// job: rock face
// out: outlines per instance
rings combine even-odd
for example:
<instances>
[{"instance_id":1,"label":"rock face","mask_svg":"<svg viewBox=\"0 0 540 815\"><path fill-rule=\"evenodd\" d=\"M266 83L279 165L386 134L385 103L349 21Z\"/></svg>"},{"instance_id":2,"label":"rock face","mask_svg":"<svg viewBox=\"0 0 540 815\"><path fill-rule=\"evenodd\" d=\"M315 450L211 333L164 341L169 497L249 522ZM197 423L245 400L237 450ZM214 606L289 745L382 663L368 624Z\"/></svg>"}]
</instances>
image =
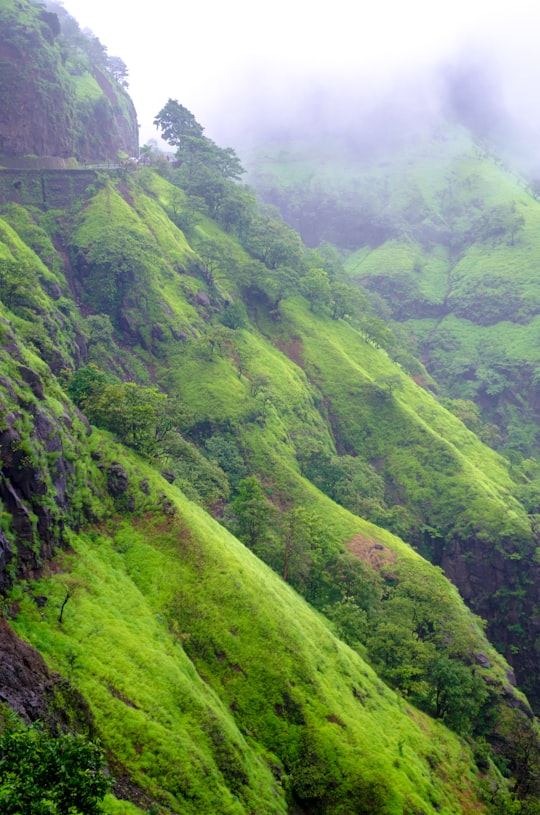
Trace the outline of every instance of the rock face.
<instances>
[{"instance_id":1,"label":"rock face","mask_svg":"<svg viewBox=\"0 0 540 815\"><path fill-rule=\"evenodd\" d=\"M67 499L66 492L70 475L67 470L68 463L61 454L61 440L58 429L44 411L34 409L33 450L29 448L27 440L16 427L21 424L22 413L11 411L2 417L6 428L0 434L0 499L4 508L11 516L11 527L17 540L17 572L22 576L30 576L43 560L51 557L55 547L63 542L63 516L67 509ZM12 577L9 567L13 559L13 549L3 532L0 536L0 590L8 586ZM45 497L52 486L55 497L55 507ZM55 459L52 467L47 467L43 464L48 457ZM41 448L43 455L36 453Z\"/></svg>"},{"instance_id":2,"label":"rock face","mask_svg":"<svg viewBox=\"0 0 540 815\"><path fill-rule=\"evenodd\" d=\"M87 54L82 62L73 56L75 41L64 33L58 15L25 1L0 6L0 153L7 157L28 155L66 157L74 156L83 161L114 159L119 150L135 156L138 152L138 128L133 104L124 89L106 69L106 53L102 47L96 53L105 62L105 66L97 66ZM73 20L80 48L86 40ZM64 11L63 22L69 16Z\"/></svg>"},{"instance_id":3,"label":"rock face","mask_svg":"<svg viewBox=\"0 0 540 815\"><path fill-rule=\"evenodd\" d=\"M55 549L64 544L66 526L77 528L81 521L80 513L83 508L74 509L73 500L80 481L75 463L80 454L81 438L87 433L83 423L77 420L68 405L62 414L49 403L42 378L38 372L23 362L18 345L13 341L6 343L0 352L4 359L9 356L11 363L11 377L0 377L0 501L5 517L10 516L9 528L0 529L0 594L9 588L15 577L27 578L35 575L45 561L51 558Z\"/></svg>"},{"instance_id":4,"label":"rock face","mask_svg":"<svg viewBox=\"0 0 540 815\"><path fill-rule=\"evenodd\" d=\"M0 702L6 703L28 723L46 717L46 709L45 696L51 693L53 681L41 656L29 645L18 638L5 620L0 619Z\"/></svg>"},{"instance_id":5,"label":"rock face","mask_svg":"<svg viewBox=\"0 0 540 815\"><path fill-rule=\"evenodd\" d=\"M16 635L5 620L0 618L0 703L6 704L28 724L32 722L39 721L55 731L62 731L75 729L90 736L93 732L93 719L89 708L81 695L71 687L68 681L55 674L51 674L39 652Z\"/></svg>"},{"instance_id":6,"label":"rock face","mask_svg":"<svg viewBox=\"0 0 540 815\"><path fill-rule=\"evenodd\" d=\"M480 616L488 621L487 633L491 641L497 644L514 668L520 685L536 709L540 706L540 694L537 678L537 654L527 644L540 641L540 618L537 613L523 615L523 606L533 609L540 608L540 567L534 558L534 551L527 557L514 558L503 551L494 551L472 536L465 542L456 540L435 547L433 561L442 567L446 575L459 589L466 603ZM482 665L480 653L475 659ZM515 684L515 679L509 678L510 684Z\"/></svg>"}]
</instances>

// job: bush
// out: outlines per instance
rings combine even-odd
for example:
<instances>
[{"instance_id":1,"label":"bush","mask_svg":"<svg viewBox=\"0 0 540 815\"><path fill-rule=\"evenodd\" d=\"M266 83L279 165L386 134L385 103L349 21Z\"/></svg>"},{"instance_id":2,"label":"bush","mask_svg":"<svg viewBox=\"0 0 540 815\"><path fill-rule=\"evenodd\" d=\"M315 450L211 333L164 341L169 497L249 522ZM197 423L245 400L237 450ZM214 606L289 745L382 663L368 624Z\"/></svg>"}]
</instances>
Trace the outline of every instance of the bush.
<instances>
[{"instance_id":1,"label":"bush","mask_svg":"<svg viewBox=\"0 0 540 815\"><path fill-rule=\"evenodd\" d=\"M103 774L104 765L102 752L98 747L79 736L65 735L53 737L35 725L27 728L8 727L0 738L0 812L4 815L95 815L102 812L100 802L111 787L112 781Z\"/></svg>"}]
</instances>

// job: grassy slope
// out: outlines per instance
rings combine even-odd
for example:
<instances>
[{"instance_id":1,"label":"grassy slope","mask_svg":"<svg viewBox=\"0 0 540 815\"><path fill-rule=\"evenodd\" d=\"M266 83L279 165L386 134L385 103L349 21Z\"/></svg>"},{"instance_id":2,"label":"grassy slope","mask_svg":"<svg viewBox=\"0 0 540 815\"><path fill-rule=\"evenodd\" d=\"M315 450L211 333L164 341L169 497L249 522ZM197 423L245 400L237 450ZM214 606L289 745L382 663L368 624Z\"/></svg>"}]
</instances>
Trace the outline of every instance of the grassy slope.
<instances>
[{"instance_id":1,"label":"grassy slope","mask_svg":"<svg viewBox=\"0 0 540 815\"><path fill-rule=\"evenodd\" d=\"M397 319L406 322L417 341L417 353L423 356L437 379L446 385L453 397L479 399L488 419L503 427L507 448L527 455L539 448L535 435L536 409L534 370L539 361L536 326L540 295L535 267L539 246L540 207L523 180L483 148L475 145L464 130L447 128L430 141L421 142L400 151L371 160L327 145L315 151L265 149L254 163L253 183L282 194L283 201L296 193L306 209L311 206L310 193L322 186L331 198L357 201L357 242L351 227L347 268L353 280L366 282L388 300ZM496 207L514 208L516 218L524 220L515 233L510 230L490 234ZM366 216L385 228L387 237L378 238L361 228Z\"/></svg>"},{"instance_id":2,"label":"grassy slope","mask_svg":"<svg viewBox=\"0 0 540 815\"><path fill-rule=\"evenodd\" d=\"M388 308L375 298L376 307L407 325L415 352L451 398L476 400L485 423L482 437L508 454L515 465L530 457L521 476L531 513L538 512L536 474L539 448L537 383L539 290L536 269L539 245L540 209L527 184L485 148L475 144L465 130L446 128L432 139L370 160L327 143L316 150L265 148L254 164L253 182L281 205L295 224L325 200L322 190L333 200L315 229L307 216L304 223L313 243L322 235L333 212L348 223L346 268L352 280L383 296ZM398 485L390 484L393 499L420 507L417 529L427 526L427 542L421 548L454 575L461 573L460 589L488 619L515 617L511 625L528 627L538 605L535 541L520 509L507 503L506 490L515 491L481 453L477 459L463 432L443 419L449 433L440 428L438 409L415 400L416 419L426 421L427 435L409 415L403 423L403 390L396 390L381 408L381 415L374 424L364 384L350 391L360 409L353 412L334 373L333 399L339 401L354 449L379 457L388 480L397 475ZM469 493L472 460L503 488L493 493L483 476L474 479ZM514 593L513 612L506 606L498 613L496 598ZM431 435L433 429L454 444L459 435L458 455ZM511 647L520 651L519 662L533 653L525 643L514 641ZM439 478L453 474L450 496ZM538 674L532 663L523 669L523 678ZM473 588L468 580L472 572L482 576ZM434 493L445 497L441 515ZM425 443L428 459L413 447ZM386 422L386 442L376 429ZM343 236L346 228L334 226L334 235ZM497 568L506 574L502 580L493 579ZM518 594L528 597L520 611ZM470 567L463 568L463 556L470 558ZM498 643L506 637L499 624ZM414 396L407 390L407 405ZM499 565L488 566L494 556ZM457 558L452 552L457 538Z\"/></svg>"},{"instance_id":3,"label":"grassy slope","mask_svg":"<svg viewBox=\"0 0 540 815\"><path fill-rule=\"evenodd\" d=\"M444 272L451 273L451 295L457 297L466 278L478 279L487 274L511 277L515 283L528 282L527 297L539 297L529 268L538 248L538 223L540 207L527 190L522 179L512 175L507 169L466 143L457 146L451 143L435 153L433 164L420 156L407 154L400 161L409 165L402 175L397 171L392 182L393 188L385 212L398 223L403 219L404 195L410 195L411 185L416 184L422 203L418 218L446 224L455 235L466 228L466 218L476 218L488 209L513 202L525 222L512 245L509 238L494 237L475 244L456 247L457 253L445 268L438 259L433 263L430 247L419 241L414 227L398 241L374 250L366 257L365 252L360 252L357 261L353 254L347 264L351 274L363 277L398 271L413 272L413 261L420 261L414 277L423 296L441 304L448 293ZM443 252L441 247L433 247L431 251Z\"/></svg>"},{"instance_id":4,"label":"grassy slope","mask_svg":"<svg viewBox=\"0 0 540 815\"><path fill-rule=\"evenodd\" d=\"M244 812L258 801L259 811L284 812L285 794L268 769L268 752L284 767L283 786L294 790L298 798L324 798L331 812L349 812L354 800L375 797L368 811L395 812L468 811L476 806L468 779L467 753L447 731L406 708L351 651L333 638L323 622L242 546L166 484L158 485L180 508L181 523L143 516L72 538L74 554L61 567L73 578L51 574L29 592L50 598L43 611L23 597L17 627L90 698L106 746L142 788L177 811ZM261 332L252 327L231 332L226 349L214 358L199 352L206 325L193 298L205 285L184 272L195 255L182 234L165 216L158 203L169 205L174 191L164 181L146 177L151 199L134 185L121 196L110 187L101 190L81 212L70 240L77 250L88 248L109 222L159 247L145 267L143 310L132 309L138 320L160 324L165 337L155 346L139 347L122 351L134 374L142 360L148 363L146 375L179 392L200 419L235 426L252 470L259 473L277 503L309 505L324 517L328 541L336 549L358 536L388 548L399 561L448 598L456 626L473 632L473 648L490 654L492 675L502 682L505 668L442 575L396 538L338 507L300 476L295 453L308 437L320 438L332 450L333 429L317 407L327 398L344 434L356 445L367 411L374 426L383 419L381 410L344 391L397 372L387 356L364 341L349 325L309 314L301 302L289 301L278 324L259 315ZM428 441L433 452L447 451L452 464L449 477L439 473L445 488L458 473L476 494L479 523L485 502L512 508L511 533L522 534L523 513L505 494L513 485L502 460L482 445L426 393L398 372L404 388L391 401L399 421L378 427L379 445L397 440L398 426L406 427L407 458L395 454L391 465L406 483L411 459L425 469L420 453ZM262 423L251 385L264 372L271 397ZM77 587L60 627L56 619L66 583ZM54 314L54 306L47 294L37 292L35 309ZM6 246L25 258L16 236L5 227ZM101 454L128 462L108 441ZM172 330L187 329L193 339L176 341ZM153 482L156 477L139 462L138 469ZM135 489L141 509L151 505ZM218 284L234 290L234 279ZM22 314L18 319L24 334L27 325ZM11 218L22 233L22 218ZM181 778L177 766L190 767ZM97 478L86 469L83 478ZM231 255L241 251L230 243Z\"/></svg>"},{"instance_id":5,"label":"grassy slope","mask_svg":"<svg viewBox=\"0 0 540 815\"><path fill-rule=\"evenodd\" d=\"M25 594L15 628L38 647L53 668L68 675L90 701L105 748L120 761L141 788L175 812L286 812L285 791L269 770L280 765L293 779L293 788L315 798L323 785L334 779L335 788L326 794L329 812L465 812L474 810L474 779L466 750L453 735L411 710L387 689L357 655L334 638L312 610L229 534L138 463L138 471L175 503L180 514L172 520L149 514L96 533L73 537L73 555L61 557L62 570L33 584L30 594L49 598L41 611ZM58 625L58 608L69 583L78 586ZM117 453L108 442L106 456Z\"/></svg>"},{"instance_id":6,"label":"grassy slope","mask_svg":"<svg viewBox=\"0 0 540 815\"><path fill-rule=\"evenodd\" d=\"M372 280L371 284L376 290L380 278L397 279L410 291L409 301L398 314L398 319L406 321L434 375L447 385L452 396L479 400L489 419L501 425L508 448L527 454L538 449L533 426L536 408L533 371L539 360L536 338L536 316L540 302L540 293L535 268L539 247L540 205L531 195L522 179L511 174L505 166L467 144L455 152L452 145L444 144L431 170L419 156L407 157L411 164L401 179L398 174L390 205L384 211L394 223L402 222L404 207L398 188L408 189L415 183L421 191L420 222L403 228L402 236L369 252L363 249L351 255L347 265L353 279ZM490 222L490 208L515 206L515 214L524 221L514 235L509 231L496 235L483 236L478 231L466 236L466 231L483 218ZM449 227L447 235L429 235L425 228L434 223L439 230L443 223ZM437 318L425 313L426 304L442 309ZM531 422L530 433L521 435L516 428ZM513 414L517 409L520 419L516 420Z\"/></svg>"},{"instance_id":7,"label":"grassy slope","mask_svg":"<svg viewBox=\"0 0 540 815\"><path fill-rule=\"evenodd\" d=\"M160 345L160 356L152 362L161 384L181 394L200 421L215 427L232 426L241 439L252 470L258 471L279 504L289 504L292 495L297 503L316 504L311 487L299 476L296 455L308 439L317 438L332 451L335 432L360 455L371 460L380 458L406 503L431 506L428 520L434 527L458 520L464 530L471 529L490 547L519 541L527 546L531 541L528 521L522 508L511 496L514 486L504 460L483 445L427 393L396 369L384 352L374 348L347 325L291 307L284 310L291 324L259 320L261 334L250 329L231 332L225 351L209 359L200 353L199 340ZM145 285L157 291L167 286L167 309L152 316L165 328L176 320L189 320L196 337L201 337L204 327L192 307L186 311L185 296L187 290L205 289L195 277L173 274L160 264ZM135 190L131 191L136 208L146 216L152 210L154 221L153 233L163 245L168 258L185 245L185 236L159 213L157 202L169 206L175 191L154 176L144 176L146 188L151 190L154 204ZM361 388L397 374L402 386L383 407ZM128 209L110 193L97 198L85 212L85 228L89 236L91 219L96 219L100 200L110 209L115 199L115 218ZM259 374L265 374L270 392L263 422L251 387ZM292 344L299 338L300 367L276 349ZM315 406L330 399L336 426L331 427ZM220 277L220 288L234 290L234 271ZM223 234L220 238L233 257L243 254ZM341 544L344 532L332 532L333 546ZM178 261L184 269L189 255L184 248ZM208 234L216 227L202 223ZM136 229L146 229L146 221ZM329 518L328 531L334 528Z\"/></svg>"}]
</instances>

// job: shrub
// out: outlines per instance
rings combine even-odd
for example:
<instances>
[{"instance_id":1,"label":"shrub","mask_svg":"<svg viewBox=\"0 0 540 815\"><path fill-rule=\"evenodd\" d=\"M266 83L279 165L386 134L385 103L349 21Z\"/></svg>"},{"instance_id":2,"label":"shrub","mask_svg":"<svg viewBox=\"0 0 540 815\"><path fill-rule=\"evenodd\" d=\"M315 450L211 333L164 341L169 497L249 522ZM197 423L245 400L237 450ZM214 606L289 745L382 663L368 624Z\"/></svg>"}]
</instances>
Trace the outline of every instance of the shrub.
<instances>
[{"instance_id":1,"label":"shrub","mask_svg":"<svg viewBox=\"0 0 540 815\"><path fill-rule=\"evenodd\" d=\"M0 811L5 815L46 815L97 815L102 812L100 802L111 787L112 781L103 774L104 765L102 752L98 747L79 736L65 735L55 738L35 725L27 728L9 726L0 737Z\"/></svg>"}]
</instances>

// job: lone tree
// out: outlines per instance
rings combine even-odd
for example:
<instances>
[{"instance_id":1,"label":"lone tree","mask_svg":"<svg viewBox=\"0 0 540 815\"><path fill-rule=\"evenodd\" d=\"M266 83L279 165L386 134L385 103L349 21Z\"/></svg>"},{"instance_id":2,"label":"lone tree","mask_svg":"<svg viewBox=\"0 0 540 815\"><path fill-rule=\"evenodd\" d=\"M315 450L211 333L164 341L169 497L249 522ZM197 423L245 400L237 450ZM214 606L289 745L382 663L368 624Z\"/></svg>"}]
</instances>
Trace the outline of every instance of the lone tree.
<instances>
[{"instance_id":1,"label":"lone tree","mask_svg":"<svg viewBox=\"0 0 540 815\"><path fill-rule=\"evenodd\" d=\"M247 545L251 547L260 541L266 532L271 512L270 504L266 500L262 489L256 477L249 476L238 483L236 495L231 504L236 520L238 537Z\"/></svg>"},{"instance_id":2,"label":"lone tree","mask_svg":"<svg viewBox=\"0 0 540 815\"><path fill-rule=\"evenodd\" d=\"M178 148L178 150L182 150L195 140L202 140L203 136L203 128L196 120L193 114L176 100L169 99L167 103L157 115L154 121L154 125L161 130L162 138L169 144Z\"/></svg>"},{"instance_id":3,"label":"lone tree","mask_svg":"<svg viewBox=\"0 0 540 815\"><path fill-rule=\"evenodd\" d=\"M162 138L170 145L176 147L176 158L181 167L186 170L187 180L193 187L190 192L198 194L197 187L208 183L208 175L203 170L210 171L213 176L225 179L238 180L244 171L238 157L232 148L220 148L210 139L204 135L204 129L197 121L193 114L176 100L170 99L154 119L154 125L161 130Z\"/></svg>"}]
</instances>

